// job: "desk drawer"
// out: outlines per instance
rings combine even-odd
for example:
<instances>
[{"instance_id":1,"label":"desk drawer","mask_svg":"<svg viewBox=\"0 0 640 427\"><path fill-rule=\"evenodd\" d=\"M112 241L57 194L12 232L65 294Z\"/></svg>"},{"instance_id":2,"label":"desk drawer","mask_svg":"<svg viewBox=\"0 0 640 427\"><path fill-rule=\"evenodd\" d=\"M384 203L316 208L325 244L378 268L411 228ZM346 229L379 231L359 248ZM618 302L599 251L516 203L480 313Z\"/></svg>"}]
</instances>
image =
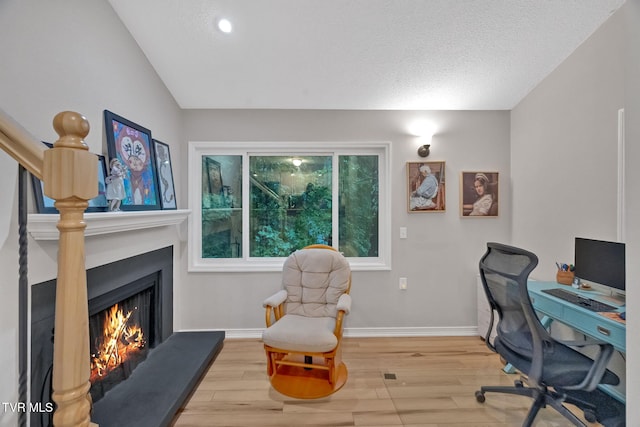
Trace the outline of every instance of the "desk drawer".
<instances>
[{"instance_id":1,"label":"desk drawer","mask_svg":"<svg viewBox=\"0 0 640 427\"><path fill-rule=\"evenodd\" d=\"M562 319L564 311L563 304L544 297L532 295L531 294L530 298L536 310L542 312L550 317L558 319Z\"/></svg>"},{"instance_id":2,"label":"desk drawer","mask_svg":"<svg viewBox=\"0 0 640 427\"><path fill-rule=\"evenodd\" d=\"M626 330L624 326L610 321L606 321L605 317L598 315L593 316L588 314L578 312L574 312L570 319L565 319L560 321L569 323L571 326L587 335L610 343L620 350L625 349L626 343Z\"/></svg>"}]
</instances>

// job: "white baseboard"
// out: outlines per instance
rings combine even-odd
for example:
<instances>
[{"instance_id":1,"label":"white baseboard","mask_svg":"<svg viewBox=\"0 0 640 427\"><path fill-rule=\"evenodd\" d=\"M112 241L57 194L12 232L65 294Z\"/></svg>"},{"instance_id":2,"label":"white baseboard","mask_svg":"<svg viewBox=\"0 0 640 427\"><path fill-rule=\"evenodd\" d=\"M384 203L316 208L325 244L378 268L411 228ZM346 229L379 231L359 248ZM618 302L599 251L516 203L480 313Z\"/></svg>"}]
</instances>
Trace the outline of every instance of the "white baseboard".
<instances>
[{"instance_id":1,"label":"white baseboard","mask_svg":"<svg viewBox=\"0 0 640 427\"><path fill-rule=\"evenodd\" d=\"M474 336L478 335L478 330L477 326L468 326L464 327L409 327L367 328L346 328L344 332L344 337L411 337L434 336ZM263 329L231 329L225 330L225 338L233 339L246 338L261 338Z\"/></svg>"},{"instance_id":2,"label":"white baseboard","mask_svg":"<svg viewBox=\"0 0 640 427\"><path fill-rule=\"evenodd\" d=\"M478 331L477 326L469 326L465 327L411 327L397 328L393 327L389 328L346 328L344 332L344 337L405 337L438 336L473 336L478 335Z\"/></svg>"}]
</instances>

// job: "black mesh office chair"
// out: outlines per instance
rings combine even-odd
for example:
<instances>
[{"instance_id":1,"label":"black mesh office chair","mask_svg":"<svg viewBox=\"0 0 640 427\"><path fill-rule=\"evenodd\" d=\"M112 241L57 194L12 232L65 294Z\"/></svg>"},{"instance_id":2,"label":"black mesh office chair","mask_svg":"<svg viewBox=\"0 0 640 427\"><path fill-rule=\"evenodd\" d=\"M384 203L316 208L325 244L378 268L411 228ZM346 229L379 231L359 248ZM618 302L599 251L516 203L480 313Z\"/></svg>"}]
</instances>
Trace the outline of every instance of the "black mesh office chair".
<instances>
[{"instance_id":1,"label":"black mesh office chair","mask_svg":"<svg viewBox=\"0 0 640 427\"><path fill-rule=\"evenodd\" d=\"M522 426L532 426L539 409L549 405L577 426L586 425L565 407L563 403L571 403L581 408L587 421L591 422L597 419L596 407L588 402L570 397L571 390L593 391L599 383L617 385L620 379L606 368L614 347L604 343L580 342L580 344L595 345L601 347L594 361L566 344L575 346L575 342L567 343L554 339L541 324L530 301L527 286L528 276L538 264L538 256L525 250L497 243L488 243L486 252L479 262L480 273L484 289L492 309L491 324L487 333L486 342L490 349L499 354L509 363L525 375L527 379L515 381L514 386L483 386L476 394L477 402L485 402L485 392L494 392L530 396L534 402ZM492 344L489 339L493 323L493 311L498 313L497 335Z\"/></svg>"}]
</instances>

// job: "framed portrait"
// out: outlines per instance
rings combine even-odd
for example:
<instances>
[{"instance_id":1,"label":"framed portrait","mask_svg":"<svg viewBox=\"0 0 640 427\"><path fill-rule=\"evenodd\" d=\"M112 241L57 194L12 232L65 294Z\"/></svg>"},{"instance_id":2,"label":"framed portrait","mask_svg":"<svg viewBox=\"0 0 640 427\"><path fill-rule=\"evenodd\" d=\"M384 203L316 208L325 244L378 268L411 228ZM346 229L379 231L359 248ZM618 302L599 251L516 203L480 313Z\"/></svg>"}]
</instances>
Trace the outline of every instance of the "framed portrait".
<instances>
[{"instance_id":1,"label":"framed portrait","mask_svg":"<svg viewBox=\"0 0 640 427\"><path fill-rule=\"evenodd\" d=\"M105 156L95 154L98 158L98 166L97 170L98 178L98 195L94 198L90 200L86 212L103 212L107 210L108 202L106 198L106 186L105 182L107 174L106 169L106 161ZM57 214L58 210L54 206L55 200L48 197L44 194L44 183L39 179L32 175L32 184L37 213L53 213ZM44 141L44 144L50 148L54 145Z\"/></svg>"},{"instance_id":2,"label":"framed portrait","mask_svg":"<svg viewBox=\"0 0 640 427\"><path fill-rule=\"evenodd\" d=\"M156 156L156 162L161 205L162 209L177 209L177 204L174 185L170 152L170 148L166 143L153 139Z\"/></svg>"},{"instance_id":3,"label":"framed portrait","mask_svg":"<svg viewBox=\"0 0 640 427\"><path fill-rule=\"evenodd\" d=\"M460 185L461 185L460 194L461 202L460 200L461 217L497 217L499 213L499 172L488 172L476 171L474 172L461 172Z\"/></svg>"},{"instance_id":4,"label":"framed portrait","mask_svg":"<svg viewBox=\"0 0 640 427\"><path fill-rule=\"evenodd\" d=\"M104 110L107 146L110 162L117 158L126 170L123 179L125 194L120 206L120 210L150 210L161 209L161 205L156 168L156 160L155 149L151 135L151 131L139 125L109 111Z\"/></svg>"},{"instance_id":5,"label":"framed portrait","mask_svg":"<svg viewBox=\"0 0 640 427\"><path fill-rule=\"evenodd\" d=\"M445 176L445 161L436 161L434 162L407 162L406 166L407 174L407 194L408 212L444 212L446 208L446 204L445 191L446 187Z\"/></svg>"}]
</instances>

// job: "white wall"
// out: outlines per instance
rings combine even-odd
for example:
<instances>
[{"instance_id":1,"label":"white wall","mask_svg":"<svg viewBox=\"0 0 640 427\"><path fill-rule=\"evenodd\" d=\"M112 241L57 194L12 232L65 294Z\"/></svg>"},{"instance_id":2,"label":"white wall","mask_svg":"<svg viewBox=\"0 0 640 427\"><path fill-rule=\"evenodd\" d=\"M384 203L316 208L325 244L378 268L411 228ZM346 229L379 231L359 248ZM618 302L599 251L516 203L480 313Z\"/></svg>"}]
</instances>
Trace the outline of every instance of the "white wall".
<instances>
[{"instance_id":1,"label":"white wall","mask_svg":"<svg viewBox=\"0 0 640 427\"><path fill-rule=\"evenodd\" d=\"M91 131L86 141L92 152L106 154L102 115L103 109L109 109L152 130L153 136L169 144L179 143L182 131L180 110L108 3L101 0L86 1L82 0L47 1L31 0L3 0L0 4L0 55L3 59L0 68L0 107L37 138L52 142L57 138L51 124L54 116L60 111L73 110L85 115L91 124ZM2 168L0 174L3 184L11 183L3 191L0 218L3 230L0 234L0 299L4 302L0 313L0 391L0 402L16 402L18 377L17 366L17 305L18 275L16 163L0 152ZM87 239L87 268L157 248L174 244L176 260L180 255L180 243L175 230L146 231L132 236L124 234ZM29 239L29 280L31 284L56 277L57 242L40 242ZM0 427L16 425L15 414L6 414L0 409ZM176 148L172 152L177 184L180 184L180 151ZM6 241L2 237L4 232L8 234Z\"/></svg>"},{"instance_id":2,"label":"white wall","mask_svg":"<svg viewBox=\"0 0 640 427\"><path fill-rule=\"evenodd\" d=\"M568 262L573 258L573 237L580 236L606 240L616 240L617 172L617 123L618 109L624 106L622 49L611 48L611 39L622 40L622 28L613 24L622 15L618 15L607 23L537 87L512 111L511 127L513 195L513 243L526 246L540 256L540 264L533 274L543 279L555 279L555 261Z\"/></svg>"},{"instance_id":3,"label":"white wall","mask_svg":"<svg viewBox=\"0 0 640 427\"><path fill-rule=\"evenodd\" d=\"M511 164L513 184L513 219L512 242L538 253L540 263L533 276L547 280L555 279L555 262L573 262L573 238L578 236L617 241L617 123L618 109L627 107L632 97L625 96L628 86L638 86L637 52L634 75L629 60L630 50L637 50L638 30L633 39L630 30L639 25L637 0L626 4L522 101L511 113ZM635 128L635 134L627 135L627 178L629 202L626 213L629 220L626 241L628 246L627 281L630 287L627 302L631 316L640 306L636 286L640 278L636 260L639 242L638 223L631 208L637 205L638 174L633 161L637 159L637 108L626 111L627 123ZM626 362L630 373L637 372L638 350L631 340ZM640 414L637 407L627 406L629 425L640 425ZM629 374L630 387L626 401L638 401L638 387ZM629 322L627 336L633 338L636 324Z\"/></svg>"},{"instance_id":4,"label":"white wall","mask_svg":"<svg viewBox=\"0 0 640 427\"><path fill-rule=\"evenodd\" d=\"M627 318L627 373L627 402L640 402L640 342L636 335L640 329L640 253L640 216L636 213L640 212L640 169L636 166L640 155L640 52L639 46L640 36L640 0L628 0L624 6L625 50L625 128L626 150L626 194L627 282L630 286L627 292L627 303L629 314ZM627 426L640 425L640 408L633 404L627 406Z\"/></svg>"},{"instance_id":5,"label":"white wall","mask_svg":"<svg viewBox=\"0 0 640 427\"><path fill-rule=\"evenodd\" d=\"M466 111L413 112L385 111L343 111L237 110L203 111L185 111L186 140L197 141L316 141L381 140L392 141L392 270L381 272L354 272L352 291L354 308L347 321L347 327L351 333L360 328L394 328L401 329L420 328L476 327L476 279L478 259L484 253L486 240L508 241L510 228L509 195L509 113L505 111L470 112ZM182 313L177 313L181 327L188 329L204 329L208 328L257 330L264 327L263 299L280 287L280 275L276 273L256 274L228 273L191 273L184 276ZM406 213L406 162L422 160L417 154L418 140L407 134L407 126L418 117L432 122L439 128L432 142L430 160L444 160L446 164L446 213ZM500 171L501 189L500 200L502 212L499 218L461 218L459 211L460 171ZM408 291L398 290L398 277L408 277ZM409 237L405 240L398 239L400 226L407 226ZM180 270L187 270L186 258ZM184 184L181 193L187 194Z\"/></svg>"}]
</instances>

